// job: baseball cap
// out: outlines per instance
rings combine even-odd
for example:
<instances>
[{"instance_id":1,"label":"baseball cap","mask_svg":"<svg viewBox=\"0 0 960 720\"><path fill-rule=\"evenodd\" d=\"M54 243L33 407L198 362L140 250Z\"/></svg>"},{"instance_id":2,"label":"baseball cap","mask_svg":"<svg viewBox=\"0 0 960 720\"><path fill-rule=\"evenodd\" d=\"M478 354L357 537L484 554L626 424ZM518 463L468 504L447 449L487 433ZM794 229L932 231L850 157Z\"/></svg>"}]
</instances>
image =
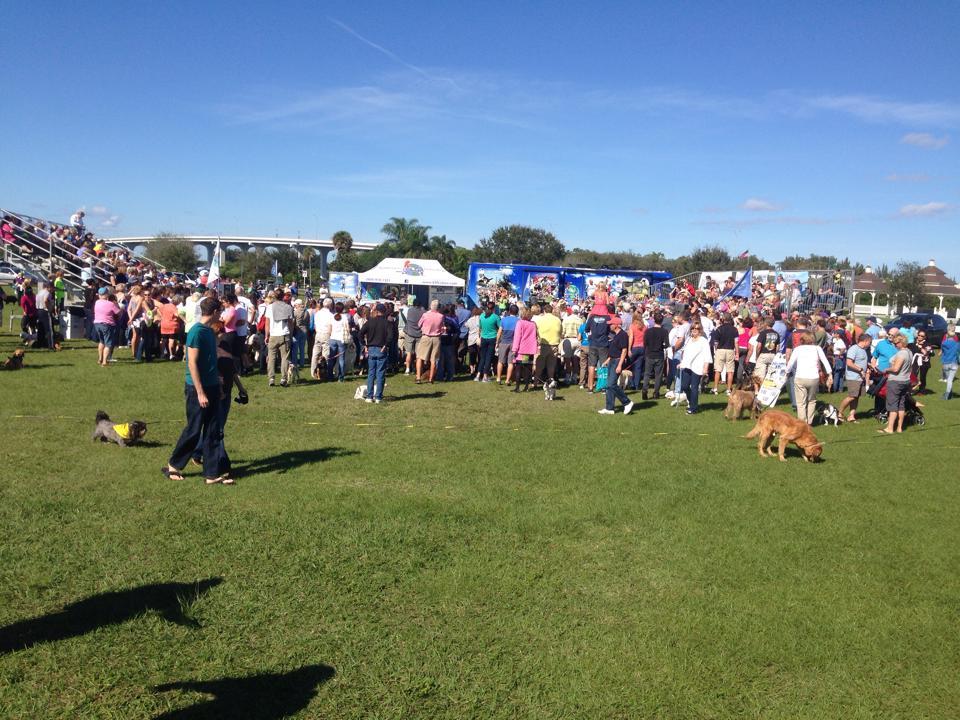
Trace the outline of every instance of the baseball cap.
<instances>
[{"instance_id":1,"label":"baseball cap","mask_svg":"<svg viewBox=\"0 0 960 720\"><path fill-rule=\"evenodd\" d=\"M870 316L866 318L866 320L875 323L877 323L877 319L876 316Z\"/></svg>"},{"instance_id":2,"label":"baseball cap","mask_svg":"<svg viewBox=\"0 0 960 720\"><path fill-rule=\"evenodd\" d=\"M108 294L109 290L105 287L100 287L97 294L104 295Z\"/></svg>"},{"instance_id":3,"label":"baseball cap","mask_svg":"<svg viewBox=\"0 0 960 720\"><path fill-rule=\"evenodd\" d=\"M378 312L382 313L386 312L386 308L384 304L382 303L376 303L374 307L374 310Z\"/></svg>"},{"instance_id":4,"label":"baseball cap","mask_svg":"<svg viewBox=\"0 0 960 720\"><path fill-rule=\"evenodd\" d=\"M610 325L621 325L622 321L620 317L616 315L612 315L608 321Z\"/></svg>"}]
</instances>

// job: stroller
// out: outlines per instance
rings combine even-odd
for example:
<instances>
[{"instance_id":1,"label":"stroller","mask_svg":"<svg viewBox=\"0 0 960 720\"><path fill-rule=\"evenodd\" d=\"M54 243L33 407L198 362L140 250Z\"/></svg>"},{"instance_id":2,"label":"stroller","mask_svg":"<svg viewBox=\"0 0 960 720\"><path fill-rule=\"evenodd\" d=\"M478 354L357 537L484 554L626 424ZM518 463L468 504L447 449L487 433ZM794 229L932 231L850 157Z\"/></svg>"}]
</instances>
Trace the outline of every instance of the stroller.
<instances>
[{"instance_id":1,"label":"stroller","mask_svg":"<svg viewBox=\"0 0 960 720\"><path fill-rule=\"evenodd\" d=\"M875 374L875 381L867 393L874 396L875 403L874 416L880 424L886 424L889 418L889 414L886 408L887 384L887 376L880 374ZM912 425L923 426L926 420L922 411L917 405L912 395L908 395L905 404L905 414L904 421L905 425ZM911 386L916 383L916 378L912 372L911 377Z\"/></svg>"}]
</instances>

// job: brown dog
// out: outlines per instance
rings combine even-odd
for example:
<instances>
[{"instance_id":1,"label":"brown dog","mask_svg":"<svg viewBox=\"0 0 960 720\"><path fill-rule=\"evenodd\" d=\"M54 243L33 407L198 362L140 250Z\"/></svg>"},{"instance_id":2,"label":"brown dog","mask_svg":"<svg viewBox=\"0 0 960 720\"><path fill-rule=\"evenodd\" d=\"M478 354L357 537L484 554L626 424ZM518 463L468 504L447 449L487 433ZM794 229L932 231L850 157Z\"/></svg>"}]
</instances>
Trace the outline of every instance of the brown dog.
<instances>
[{"instance_id":1,"label":"brown dog","mask_svg":"<svg viewBox=\"0 0 960 720\"><path fill-rule=\"evenodd\" d=\"M778 456L781 461L785 461L785 451L788 444L793 443L803 451L805 461L815 461L819 459L822 453L822 443L818 442L810 427L804 422L785 412L771 410L763 413L754 427L745 437L750 438L759 437L758 450L761 457L775 455L770 446L774 435L778 435Z\"/></svg>"},{"instance_id":2,"label":"brown dog","mask_svg":"<svg viewBox=\"0 0 960 720\"><path fill-rule=\"evenodd\" d=\"M8 370L18 370L23 368L25 354L23 349L18 348L13 353L3 364L3 369Z\"/></svg>"},{"instance_id":3,"label":"brown dog","mask_svg":"<svg viewBox=\"0 0 960 720\"><path fill-rule=\"evenodd\" d=\"M737 389L732 392L728 398L728 402L723 414L728 420L739 420L743 418L743 414L745 410L749 410L751 419L755 419L758 415L755 392L748 390Z\"/></svg>"}]
</instances>

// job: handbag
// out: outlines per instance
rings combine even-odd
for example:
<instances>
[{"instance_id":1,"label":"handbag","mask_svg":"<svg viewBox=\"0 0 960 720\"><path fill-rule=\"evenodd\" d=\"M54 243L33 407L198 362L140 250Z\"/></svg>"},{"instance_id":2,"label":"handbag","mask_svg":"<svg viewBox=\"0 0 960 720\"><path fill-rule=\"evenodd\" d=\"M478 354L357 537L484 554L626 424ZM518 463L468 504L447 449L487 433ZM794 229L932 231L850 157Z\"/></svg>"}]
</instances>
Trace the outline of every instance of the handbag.
<instances>
[{"instance_id":1,"label":"handbag","mask_svg":"<svg viewBox=\"0 0 960 720\"><path fill-rule=\"evenodd\" d=\"M605 364L597 369L596 378L596 391L606 390L608 382L609 369Z\"/></svg>"}]
</instances>

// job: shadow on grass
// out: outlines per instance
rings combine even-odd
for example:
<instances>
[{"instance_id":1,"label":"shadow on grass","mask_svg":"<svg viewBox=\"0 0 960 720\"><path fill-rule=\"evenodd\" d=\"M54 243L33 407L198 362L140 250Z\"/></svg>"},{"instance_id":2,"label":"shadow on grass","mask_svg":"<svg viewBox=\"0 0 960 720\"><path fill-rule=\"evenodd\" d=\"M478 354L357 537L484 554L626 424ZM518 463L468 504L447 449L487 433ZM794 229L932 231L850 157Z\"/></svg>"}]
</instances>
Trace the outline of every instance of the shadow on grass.
<instances>
[{"instance_id":1,"label":"shadow on grass","mask_svg":"<svg viewBox=\"0 0 960 720\"><path fill-rule=\"evenodd\" d=\"M185 611L198 599L212 588L223 582L223 578L215 577L192 583L167 583L146 585L125 590L97 594L66 606L62 611L25 620L0 628L0 655L26 649L38 644L80 636L103 627L123 623L150 611L156 612L168 622L191 627L199 627L198 623L185 615Z\"/></svg>"},{"instance_id":2,"label":"shadow on grass","mask_svg":"<svg viewBox=\"0 0 960 720\"><path fill-rule=\"evenodd\" d=\"M269 673L245 677L225 678L206 681L189 681L169 683L153 687L153 691L158 693L177 690L214 695L213 699L204 700L183 709L169 711L155 717L154 720L199 720L209 718L244 718L248 720L279 720L295 714L304 709L317 694L318 686L334 677L335 669L329 665L318 664L303 667L287 673Z\"/></svg>"},{"instance_id":3,"label":"shadow on grass","mask_svg":"<svg viewBox=\"0 0 960 720\"><path fill-rule=\"evenodd\" d=\"M50 368L65 367L74 367L74 365L70 363L49 363L37 365L25 363L21 370L29 371L30 370L38 370Z\"/></svg>"},{"instance_id":4,"label":"shadow on grass","mask_svg":"<svg viewBox=\"0 0 960 720\"><path fill-rule=\"evenodd\" d=\"M386 396L386 398L391 402L398 402L407 400L430 399L443 397L447 394L446 391L437 390L432 392L422 392L407 394L408 395Z\"/></svg>"},{"instance_id":5,"label":"shadow on grass","mask_svg":"<svg viewBox=\"0 0 960 720\"><path fill-rule=\"evenodd\" d=\"M253 460L245 463L233 463L232 468L232 474L238 477L272 472L283 473L303 466L327 461L334 458L356 455L357 451L334 447L291 451Z\"/></svg>"}]
</instances>

